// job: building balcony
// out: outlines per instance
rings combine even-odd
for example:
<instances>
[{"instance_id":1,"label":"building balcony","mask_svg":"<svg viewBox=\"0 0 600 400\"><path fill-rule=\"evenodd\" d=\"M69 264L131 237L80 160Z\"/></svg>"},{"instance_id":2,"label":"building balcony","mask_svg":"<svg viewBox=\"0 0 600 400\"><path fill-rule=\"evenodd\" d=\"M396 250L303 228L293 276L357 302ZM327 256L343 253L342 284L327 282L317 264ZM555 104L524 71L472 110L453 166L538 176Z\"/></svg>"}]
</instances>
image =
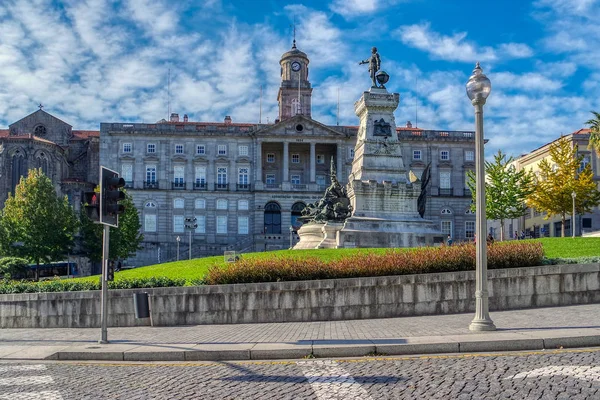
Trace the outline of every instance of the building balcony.
<instances>
[{"instance_id":1,"label":"building balcony","mask_svg":"<svg viewBox=\"0 0 600 400\"><path fill-rule=\"evenodd\" d=\"M132 181L125 181L125 186L123 186L127 189L128 188L133 188L134 186L134 182Z\"/></svg>"},{"instance_id":2,"label":"building balcony","mask_svg":"<svg viewBox=\"0 0 600 400\"><path fill-rule=\"evenodd\" d=\"M172 182L172 190L185 190L186 187L185 182Z\"/></svg>"},{"instance_id":3,"label":"building balcony","mask_svg":"<svg viewBox=\"0 0 600 400\"><path fill-rule=\"evenodd\" d=\"M251 185L247 183L238 183L236 186L237 191L250 191L251 189Z\"/></svg>"},{"instance_id":4,"label":"building balcony","mask_svg":"<svg viewBox=\"0 0 600 400\"><path fill-rule=\"evenodd\" d=\"M265 189L268 190L280 190L281 188L281 184L271 183L266 183L264 186Z\"/></svg>"},{"instance_id":5,"label":"building balcony","mask_svg":"<svg viewBox=\"0 0 600 400\"><path fill-rule=\"evenodd\" d=\"M225 191L229 190L229 184L225 183L215 183L214 186L214 190L219 191Z\"/></svg>"},{"instance_id":6,"label":"building balcony","mask_svg":"<svg viewBox=\"0 0 600 400\"><path fill-rule=\"evenodd\" d=\"M144 184L144 189L159 189L159 185L157 181L145 181Z\"/></svg>"},{"instance_id":7,"label":"building balcony","mask_svg":"<svg viewBox=\"0 0 600 400\"><path fill-rule=\"evenodd\" d=\"M194 182L193 189L194 190L207 190L208 188L208 186L206 182L202 182L202 181L200 182Z\"/></svg>"},{"instance_id":8,"label":"building balcony","mask_svg":"<svg viewBox=\"0 0 600 400\"><path fill-rule=\"evenodd\" d=\"M307 190L308 185L306 184L291 184L291 189L294 190Z\"/></svg>"},{"instance_id":9,"label":"building balcony","mask_svg":"<svg viewBox=\"0 0 600 400\"><path fill-rule=\"evenodd\" d=\"M439 195L442 196L452 196L453 194L453 189L451 188L439 188Z\"/></svg>"}]
</instances>

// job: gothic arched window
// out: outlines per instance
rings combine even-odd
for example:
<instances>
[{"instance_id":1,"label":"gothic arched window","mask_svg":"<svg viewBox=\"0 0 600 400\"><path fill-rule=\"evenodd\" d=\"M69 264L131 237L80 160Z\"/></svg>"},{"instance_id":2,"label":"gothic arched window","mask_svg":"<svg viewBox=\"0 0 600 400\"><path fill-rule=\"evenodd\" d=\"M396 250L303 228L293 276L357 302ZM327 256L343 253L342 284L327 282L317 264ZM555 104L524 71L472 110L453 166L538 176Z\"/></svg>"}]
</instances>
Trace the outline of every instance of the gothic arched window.
<instances>
[{"instance_id":1,"label":"gothic arched window","mask_svg":"<svg viewBox=\"0 0 600 400\"><path fill-rule=\"evenodd\" d=\"M281 234L281 207L276 202L270 202L265 205L264 210L264 232L268 234Z\"/></svg>"},{"instance_id":2,"label":"gothic arched window","mask_svg":"<svg viewBox=\"0 0 600 400\"><path fill-rule=\"evenodd\" d=\"M17 150L13 155L11 163L11 168L12 173L11 176L11 191L14 195L16 186L18 185L22 176L27 176L27 172L28 170L27 165L27 161L24 154L21 150Z\"/></svg>"}]
</instances>

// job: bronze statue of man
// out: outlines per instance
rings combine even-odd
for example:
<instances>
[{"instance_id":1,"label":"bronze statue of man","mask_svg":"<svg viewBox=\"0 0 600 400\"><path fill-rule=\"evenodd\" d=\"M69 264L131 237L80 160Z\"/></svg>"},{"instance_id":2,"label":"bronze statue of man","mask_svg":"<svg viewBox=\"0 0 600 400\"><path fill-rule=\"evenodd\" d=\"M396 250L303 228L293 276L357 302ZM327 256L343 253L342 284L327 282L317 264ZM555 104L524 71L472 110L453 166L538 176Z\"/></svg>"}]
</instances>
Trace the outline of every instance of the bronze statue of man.
<instances>
[{"instance_id":1,"label":"bronze statue of man","mask_svg":"<svg viewBox=\"0 0 600 400\"><path fill-rule=\"evenodd\" d=\"M358 65L369 64L369 71L372 81L372 87L377 87L376 76L377 73L380 69L380 63L381 65L380 57L377 51L377 47L372 47L372 53L369 59L364 60L358 63L360 64Z\"/></svg>"}]
</instances>

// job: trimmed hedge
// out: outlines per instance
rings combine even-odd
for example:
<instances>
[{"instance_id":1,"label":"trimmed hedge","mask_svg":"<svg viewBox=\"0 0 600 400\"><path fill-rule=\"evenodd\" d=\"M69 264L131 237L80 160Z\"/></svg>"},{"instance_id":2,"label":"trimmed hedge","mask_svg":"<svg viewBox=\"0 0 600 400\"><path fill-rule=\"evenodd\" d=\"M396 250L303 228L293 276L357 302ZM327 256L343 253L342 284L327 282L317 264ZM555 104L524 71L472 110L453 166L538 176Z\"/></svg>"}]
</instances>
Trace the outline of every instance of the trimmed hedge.
<instances>
[{"instance_id":1,"label":"trimmed hedge","mask_svg":"<svg viewBox=\"0 0 600 400\"><path fill-rule=\"evenodd\" d=\"M382 254L368 253L360 253L344 258L326 262L314 257L273 257L269 259L243 259L225 268L214 266L210 268L204 280L206 284L224 284L268 282L383 276L475 270L476 247L472 244L437 247L425 247L405 250L393 249ZM543 248L541 243L537 242L513 241L515 242L501 242L488 246L488 269L525 267L541 265L543 258Z\"/></svg>"},{"instance_id":2,"label":"trimmed hedge","mask_svg":"<svg viewBox=\"0 0 600 400\"><path fill-rule=\"evenodd\" d=\"M0 280L0 294L28 293L51 292L86 291L95 290L100 290L101 286L99 281L79 281L55 279L38 282L22 281ZM108 283L109 289L126 289L143 288L166 287L177 287L186 285L186 280L184 279L161 277L153 277L151 278L121 279L114 281Z\"/></svg>"}]
</instances>

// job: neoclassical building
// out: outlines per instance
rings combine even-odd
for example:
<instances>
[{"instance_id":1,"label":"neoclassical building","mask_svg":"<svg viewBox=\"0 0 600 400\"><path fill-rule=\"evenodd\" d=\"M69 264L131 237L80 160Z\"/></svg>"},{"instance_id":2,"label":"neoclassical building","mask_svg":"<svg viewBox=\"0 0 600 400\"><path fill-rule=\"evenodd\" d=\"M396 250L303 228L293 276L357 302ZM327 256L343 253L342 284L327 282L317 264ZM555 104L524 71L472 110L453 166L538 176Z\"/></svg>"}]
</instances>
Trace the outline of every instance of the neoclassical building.
<instances>
[{"instance_id":1,"label":"neoclassical building","mask_svg":"<svg viewBox=\"0 0 600 400\"><path fill-rule=\"evenodd\" d=\"M143 247L128 264L139 266L177 259L177 248L182 259L188 256L188 243L191 239L193 257L221 254L226 250L257 251L289 248L297 239L294 231L299 225L298 219L304 206L319 199L328 185L332 158L340 182L347 183L356 144L357 126L328 126L311 118L312 87L309 78L309 57L294 46L281 57L281 83L278 95L279 117L271 124L239 123L226 116L222 122L195 122L173 113L169 121L163 120L153 123L102 123L100 127L100 164L121 172L140 215L144 237ZM430 161L433 167L425 218L433 220L444 233L451 234L457 241L473 239L476 217L470 211L471 195L466 185L466 172L474 169L475 156L474 133L470 131L439 131L413 128L409 121L405 127L398 128L397 133L403 144L404 163L419 176Z\"/></svg>"},{"instance_id":2,"label":"neoclassical building","mask_svg":"<svg viewBox=\"0 0 600 400\"><path fill-rule=\"evenodd\" d=\"M98 184L99 162L99 131L72 130L72 126L46 112L41 105L39 110L10 125L8 129L0 130L0 208L4 205L9 193L13 193L22 176L26 176L29 169L40 168L52 181L59 196L67 195L71 203L78 212L80 206L83 192L92 190Z\"/></svg>"},{"instance_id":3,"label":"neoclassical building","mask_svg":"<svg viewBox=\"0 0 600 400\"><path fill-rule=\"evenodd\" d=\"M513 164L517 170L524 170L536 173L539 168L539 164L543 159L551 162L550 147L559 140L567 140L571 146L577 148L577 155L583 157L581 163L580 170L590 165L596 182L600 182L600 160L598 154L588 147L590 134L590 129L581 129L558 138L534 150L515 159ZM549 218L547 214L534 209L528 209L523 217L507 221L505 225L505 238L514 238L514 231L524 232L526 237L560 237L562 233L562 218L558 215ZM596 207L589 213L575 215L575 236L581 236L600 231L600 208ZM573 215L567 215L565 222L565 236L572 236L573 232ZM500 227L498 221L490 222L489 226L497 230L498 238Z\"/></svg>"}]
</instances>

